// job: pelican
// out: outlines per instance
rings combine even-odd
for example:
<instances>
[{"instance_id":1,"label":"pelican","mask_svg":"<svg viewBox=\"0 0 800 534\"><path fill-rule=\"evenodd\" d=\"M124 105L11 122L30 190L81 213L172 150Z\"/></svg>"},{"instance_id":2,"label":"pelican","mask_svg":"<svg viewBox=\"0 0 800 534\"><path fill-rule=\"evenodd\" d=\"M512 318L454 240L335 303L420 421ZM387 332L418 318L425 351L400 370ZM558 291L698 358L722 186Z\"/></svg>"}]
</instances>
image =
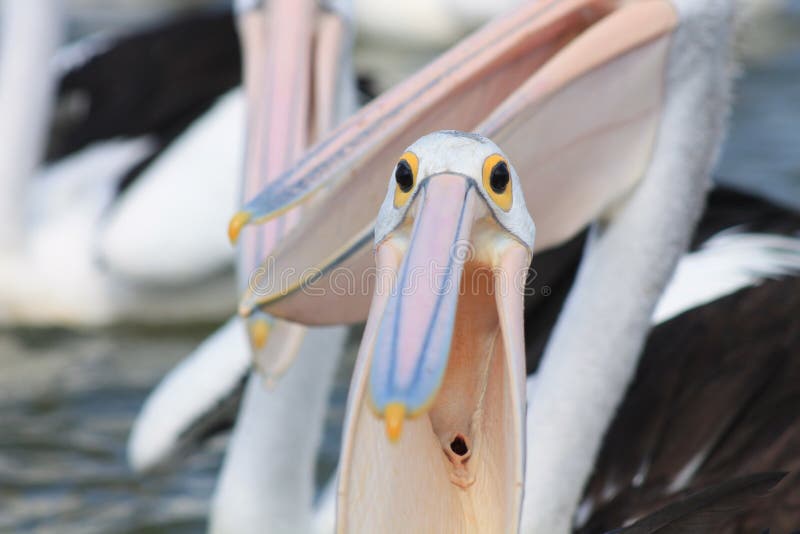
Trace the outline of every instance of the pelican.
<instances>
[{"instance_id":1,"label":"pelican","mask_svg":"<svg viewBox=\"0 0 800 534\"><path fill-rule=\"evenodd\" d=\"M235 91L213 102L236 83L238 56L232 19L229 14L193 17L130 35L90 38L59 50L62 19L58 1L2 2L4 31L0 64L0 110L4 143L0 155L0 212L3 218L0 240L0 322L94 327L121 321L155 323L217 319L233 308L232 281L226 269L232 257L218 212L204 206L236 206L236 176L244 119L242 100ZM193 85L193 92L165 91L161 77L142 79L140 70L126 78L115 75L122 61L135 54L139 64L157 73L193 56L196 64L185 64L181 80L169 82L177 88ZM198 47L192 32L205 32L214 48ZM177 244L176 234L196 236L205 246L199 252L191 239ZM174 204L176 190L184 190L186 202ZM169 213L172 224L164 225L158 213ZM45 161L45 146L49 130L53 138ZM143 105L139 102L148 91L156 94ZM146 52L153 47L161 52L155 57ZM124 88L105 82L108 76ZM145 229L163 226L157 233Z\"/></svg>"},{"instance_id":2,"label":"pelican","mask_svg":"<svg viewBox=\"0 0 800 534\"><path fill-rule=\"evenodd\" d=\"M247 322L234 318L221 328L151 396L134 428L128 445L131 464L141 471L152 467L173 452L182 434L182 423L207 409L209 405L191 402L198 397L184 392L211 392L212 403L219 399L216 395L247 377L244 398L214 496L210 520L211 532L263 532L265 523L277 532L306 532L311 528L310 511L314 492L313 473L329 393L338 359L348 335L346 327L308 329L261 314ZM307 143L325 133L355 107L355 93L350 59L352 42L349 2L283 1L237 3L236 9L244 54L245 90L249 102L243 192L245 200L269 183L298 158ZM262 254L269 251L293 222L283 221L265 229L257 229L245 237L239 252L240 288L246 288ZM254 355L258 372L247 375ZM182 417L163 417L164 413L174 414L176 408ZM299 354L300 361L281 376Z\"/></svg>"},{"instance_id":3,"label":"pelican","mask_svg":"<svg viewBox=\"0 0 800 534\"><path fill-rule=\"evenodd\" d=\"M338 530L342 532L374 532L391 530L401 523L403 531L516 531L522 498L524 443L525 361L522 312L525 282L536 230L526 208L519 177L501 148L482 136L447 130L427 135L409 147L399 161L377 221L375 234L378 281L351 387L338 486ZM418 480L419 484L397 484L402 480ZM424 513L419 507L426 502L431 504ZM383 502L386 506L370 506L368 502Z\"/></svg>"},{"instance_id":4,"label":"pelican","mask_svg":"<svg viewBox=\"0 0 800 534\"><path fill-rule=\"evenodd\" d=\"M479 519L515 527L521 517L523 532L567 532L603 436L633 374L654 307L690 237L700 213L726 120L731 82L732 3L727 1L651 0L628 1L563 0L530 3L486 26L414 77L376 100L311 150L285 177L266 189L231 220L233 238L246 224L265 221L315 199L292 234L285 238L269 259L274 272L296 272L279 290L258 283L244 296L239 311L248 316L259 310L312 325L364 320L375 288L375 277L362 277L372 261L371 235L385 192L375 176L385 161L424 132L448 127L474 131L498 142L519 171L521 191L537 223L537 246L541 251L564 241L589 224L593 225L586 253L565 306L546 349L533 398L529 400L528 419L533 428L526 446L526 476L518 476L522 456L511 455L500 488L525 483L525 504L520 506L521 489L510 490L509 500ZM402 375L389 394L377 389L371 411L362 410L354 393L347 428L360 428L358 414L378 412L385 420L389 437L402 439L427 420L420 415L436 405L431 384L441 380L424 375ZM359 518L346 510L359 497L381 489L352 484L348 469L358 469L359 439L348 439L340 475L339 518L346 532L382 519L373 506ZM343 297L335 288L344 269L367 281L367 287ZM455 448L480 459L476 446L489 436L454 435ZM364 343L380 354L387 334L372 321ZM388 371L378 365L353 376L355 390L374 374ZM477 484L467 472L458 472L451 484ZM511 411L504 421L518 434L520 414ZM426 329L427 308L422 310L412 339ZM521 446L520 434L505 437L504 445ZM346 209L354 197L365 207L361 210ZM444 372L441 359L430 364L433 371ZM378 257L379 264L398 258ZM386 313L396 313L389 300ZM410 372L400 363L397 373ZM453 520L464 520L462 509Z\"/></svg>"},{"instance_id":5,"label":"pelican","mask_svg":"<svg viewBox=\"0 0 800 534\"><path fill-rule=\"evenodd\" d=\"M316 458L328 398L335 370L347 339L346 327L312 329L257 313L244 321L237 320L233 336L247 334L258 371L250 376L213 499L210 520L210 532L310 532ZM320 2L313 0L274 0L270 2L242 2L238 4L240 33L244 52L246 93L250 102L247 151L245 157L243 196L246 200L274 181L300 157L308 142L324 134L355 108L354 76L350 58L352 54L351 10L348 1ZM252 229L240 245L237 264L241 292L252 285L252 270L257 267L263 254L270 252L297 218L297 213L266 228ZM300 361L283 376L290 363L299 357ZM272 384L272 391L265 390L265 384Z\"/></svg>"}]
</instances>

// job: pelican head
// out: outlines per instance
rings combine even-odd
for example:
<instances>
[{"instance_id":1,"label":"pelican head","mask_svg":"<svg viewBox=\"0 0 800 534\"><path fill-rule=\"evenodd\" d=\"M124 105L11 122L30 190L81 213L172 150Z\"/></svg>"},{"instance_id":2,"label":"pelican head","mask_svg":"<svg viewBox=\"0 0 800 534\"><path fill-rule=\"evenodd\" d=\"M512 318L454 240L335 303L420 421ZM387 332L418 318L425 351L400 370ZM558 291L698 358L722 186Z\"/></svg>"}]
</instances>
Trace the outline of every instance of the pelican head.
<instances>
[{"instance_id":1,"label":"pelican head","mask_svg":"<svg viewBox=\"0 0 800 534\"><path fill-rule=\"evenodd\" d=\"M382 532L401 517L411 532L442 526L431 531L512 531L517 526L522 486L525 364L522 319L524 285L536 231L525 205L519 178L504 153L489 138L451 130L425 135L406 150L394 168L375 228L375 250L378 278L351 394L340 483L339 524L340 531Z\"/></svg>"}]
</instances>

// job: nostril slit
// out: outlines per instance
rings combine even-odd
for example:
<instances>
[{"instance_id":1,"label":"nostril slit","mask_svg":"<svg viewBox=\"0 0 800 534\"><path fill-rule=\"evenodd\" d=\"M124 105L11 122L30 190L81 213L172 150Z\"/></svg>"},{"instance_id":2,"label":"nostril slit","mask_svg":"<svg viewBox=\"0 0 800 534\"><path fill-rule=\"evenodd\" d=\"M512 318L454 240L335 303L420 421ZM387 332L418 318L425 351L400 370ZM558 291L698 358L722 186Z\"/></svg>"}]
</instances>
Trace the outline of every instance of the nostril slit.
<instances>
[{"instance_id":1,"label":"nostril slit","mask_svg":"<svg viewBox=\"0 0 800 534\"><path fill-rule=\"evenodd\" d=\"M452 452L459 456L465 456L469 451L467 444L464 437L458 433L450 443L450 448Z\"/></svg>"}]
</instances>

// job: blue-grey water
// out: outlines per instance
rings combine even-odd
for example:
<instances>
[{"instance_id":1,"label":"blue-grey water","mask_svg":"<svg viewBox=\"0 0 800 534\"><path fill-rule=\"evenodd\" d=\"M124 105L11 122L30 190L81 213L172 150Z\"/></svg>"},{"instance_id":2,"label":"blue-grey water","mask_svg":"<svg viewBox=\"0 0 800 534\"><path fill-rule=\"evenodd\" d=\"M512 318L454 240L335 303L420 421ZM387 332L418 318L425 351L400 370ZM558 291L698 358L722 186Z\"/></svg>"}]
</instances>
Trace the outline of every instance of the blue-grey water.
<instances>
[{"instance_id":1,"label":"blue-grey water","mask_svg":"<svg viewBox=\"0 0 800 534\"><path fill-rule=\"evenodd\" d=\"M196 346L212 327L201 327L172 331L117 329L76 333L62 330L17 329L0 331L0 532L81 533L112 533L201 532L225 441L224 435L207 444L205 448L160 473L143 477L135 476L125 464L125 444L130 425L146 395L164 373ZM800 44L784 46L777 56L751 64L739 84L731 134L720 165L719 175L732 184L756 183L760 189L777 200L800 207ZM341 417L348 378L347 370L342 370L335 393L330 427ZM337 452L334 438L323 452L324 470L329 471Z\"/></svg>"},{"instance_id":2,"label":"blue-grey water","mask_svg":"<svg viewBox=\"0 0 800 534\"><path fill-rule=\"evenodd\" d=\"M736 96L737 107L732 120L732 126L717 173L718 180L732 186L746 190L758 192L773 201L788 207L800 209L800 47L768 63L751 66L738 86Z\"/></svg>"},{"instance_id":3,"label":"blue-grey water","mask_svg":"<svg viewBox=\"0 0 800 534\"><path fill-rule=\"evenodd\" d=\"M75 332L31 329L0 332L0 532L112 533L202 532L208 505L227 436L215 437L200 450L152 475L138 476L129 469L125 460L125 444L132 421L149 391L165 373L212 331L208 326L189 330L167 331L114 329L107 332ZM329 476L336 462L340 422L342 417L352 357L344 363L333 394L326 439L320 457L320 478Z\"/></svg>"},{"instance_id":4,"label":"blue-grey water","mask_svg":"<svg viewBox=\"0 0 800 534\"><path fill-rule=\"evenodd\" d=\"M213 443L202 453L191 456L174 471L141 478L133 475L125 463L124 446L130 425L144 398L160 376L194 347L207 330L188 332L100 332L77 333L33 330L0 333L0 532L154 532L199 531L220 459L221 443Z\"/></svg>"}]
</instances>

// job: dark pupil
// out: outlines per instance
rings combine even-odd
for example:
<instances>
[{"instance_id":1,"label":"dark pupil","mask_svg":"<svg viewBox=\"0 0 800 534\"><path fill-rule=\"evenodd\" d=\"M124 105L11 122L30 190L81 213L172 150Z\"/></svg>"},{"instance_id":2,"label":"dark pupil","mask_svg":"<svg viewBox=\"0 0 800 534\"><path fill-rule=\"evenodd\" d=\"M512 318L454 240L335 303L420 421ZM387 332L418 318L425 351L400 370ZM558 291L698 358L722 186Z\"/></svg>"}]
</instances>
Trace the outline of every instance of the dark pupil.
<instances>
[{"instance_id":1,"label":"dark pupil","mask_svg":"<svg viewBox=\"0 0 800 534\"><path fill-rule=\"evenodd\" d=\"M502 194L506 189L510 179L508 168L505 162L501 161L496 164L491 171L490 184L493 191L498 194Z\"/></svg>"},{"instance_id":2,"label":"dark pupil","mask_svg":"<svg viewBox=\"0 0 800 534\"><path fill-rule=\"evenodd\" d=\"M413 174L409 164L406 160L400 160L395 171L395 178L400 190L407 193L413 188Z\"/></svg>"}]
</instances>

